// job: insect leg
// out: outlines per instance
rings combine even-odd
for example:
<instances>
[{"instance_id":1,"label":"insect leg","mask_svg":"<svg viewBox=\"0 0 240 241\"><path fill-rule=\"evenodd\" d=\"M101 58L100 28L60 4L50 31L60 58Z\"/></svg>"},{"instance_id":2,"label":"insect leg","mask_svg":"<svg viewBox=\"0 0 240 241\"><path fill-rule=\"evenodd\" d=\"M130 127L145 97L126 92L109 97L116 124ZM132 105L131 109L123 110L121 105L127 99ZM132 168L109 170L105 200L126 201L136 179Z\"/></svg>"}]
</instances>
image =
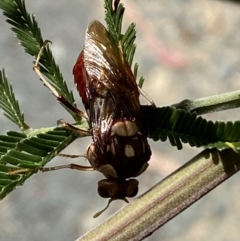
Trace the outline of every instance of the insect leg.
<instances>
[{"instance_id":1,"label":"insect leg","mask_svg":"<svg viewBox=\"0 0 240 241\"><path fill-rule=\"evenodd\" d=\"M58 156L70 158L74 158L85 157L86 159L86 155L76 155L61 153L57 154L57 156Z\"/></svg>"},{"instance_id":2,"label":"insect leg","mask_svg":"<svg viewBox=\"0 0 240 241\"><path fill-rule=\"evenodd\" d=\"M43 172L44 172L56 170L67 168L80 170L83 171L90 171L94 170L93 167L89 166L85 166L79 165L72 163L70 164L57 166L51 167L43 167L39 169ZM13 176L11 175L24 174L33 171L33 169L27 168L20 168L22 169L13 170L9 170L8 175ZM59 153L58 156L69 157L71 158L86 157L86 155L71 155Z\"/></svg>"},{"instance_id":3,"label":"insect leg","mask_svg":"<svg viewBox=\"0 0 240 241\"><path fill-rule=\"evenodd\" d=\"M153 107L156 108L156 106L154 102L142 89L138 86L139 93L146 99L150 102Z\"/></svg>"},{"instance_id":4,"label":"insect leg","mask_svg":"<svg viewBox=\"0 0 240 241\"><path fill-rule=\"evenodd\" d=\"M44 172L57 170L62 169L68 168L73 169L84 171L90 171L94 170L92 166L85 166L79 165L72 163L70 164L57 166L51 167L44 167L39 169L43 172Z\"/></svg>"},{"instance_id":5,"label":"insect leg","mask_svg":"<svg viewBox=\"0 0 240 241\"><path fill-rule=\"evenodd\" d=\"M41 48L36 59L33 69L35 72L40 78L46 87L52 92L59 102L60 102L69 109L78 115L88 120L88 118L87 114L82 111L78 109L74 106L62 95L58 93L58 92L54 86L50 84L50 82L46 80L46 79L41 72L39 65L39 62L44 49L48 43L51 43L51 41L47 40L45 40L42 47Z\"/></svg>"},{"instance_id":6,"label":"insect leg","mask_svg":"<svg viewBox=\"0 0 240 241\"><path fill-rule=\"evenodd\" d=\"M91 135L90 131L88 131L81 129L78 128L69 123L65 122L61 121L63 120L59 120L58 119L57 124L62 126L66 128L66 129L81 135L87 136L91 136Z\"/></svg>"},{"instance_id":7,"label":"insect leg","mask_svg":"<svg viewBox=\"0 0 240 241\"><path fill-rule=\"evenodd\" d=\"M8 175L11 175L9 176L13 175L22 174L32 171L30 168L20 168L22 169L14 170L10 170L8 171Z\"/></svg>"}]
</instances>

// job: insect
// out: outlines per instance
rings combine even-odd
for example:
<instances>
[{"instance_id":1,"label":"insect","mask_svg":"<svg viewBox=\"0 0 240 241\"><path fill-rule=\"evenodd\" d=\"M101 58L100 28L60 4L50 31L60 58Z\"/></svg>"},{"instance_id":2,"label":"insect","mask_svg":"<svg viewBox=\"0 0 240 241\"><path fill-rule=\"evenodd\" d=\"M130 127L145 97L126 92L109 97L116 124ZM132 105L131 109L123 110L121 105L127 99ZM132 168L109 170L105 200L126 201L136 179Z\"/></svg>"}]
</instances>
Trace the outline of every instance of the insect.
<instances>
[{"instance_id":1,"label":"insect","mask_svg":"<svg viewBox=\"0 0 240 241\"><path fill-rule=\"evenodd\" d=\"M73 70L74 80L86 110L93 142L88 146L85 156L88 160L92 169L96 170L102 173L106 178L98 182L98 192L101 197L106 198L110 198L107 207L94 216L98 216L109 206L110 202L117 199L121 199L127 202L127 197L134 197L138 191L138 181L131 178L138 176L147 169L151 153L142 121L139 98L140 93L134 77L129 65L125 59L120 45L116 44L108 33L105 27L99 21L92 21L87 30L83 49L78 58ZM34 69L47 86L57 96L58 100L69 107L69 103L61 96L57 92L51 84L44 79L40 72L37 59ZM67 167L83 170L89 168L73 164ZM81 133L81 130L75 128L69 124L66 125L68 129ZM83 116L83 113L72 106L72 110Z\"/></svg>"}]
</instances>

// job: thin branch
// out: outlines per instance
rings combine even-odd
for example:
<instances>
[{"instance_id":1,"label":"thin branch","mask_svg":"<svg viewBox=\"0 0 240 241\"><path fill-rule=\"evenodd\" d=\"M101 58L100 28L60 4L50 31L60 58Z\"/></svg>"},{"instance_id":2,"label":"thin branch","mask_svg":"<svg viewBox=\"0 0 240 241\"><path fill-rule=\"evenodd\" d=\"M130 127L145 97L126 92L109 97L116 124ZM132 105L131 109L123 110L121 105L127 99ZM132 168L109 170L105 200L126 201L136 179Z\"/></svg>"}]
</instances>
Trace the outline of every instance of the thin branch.
<instances>
[{"instance_id":1,"label":"thin branch","mask_svg":"<svg viewBox=\"0 0 240 241\"><path fill-rule=\"evenodd\" d=\"M171 106L178 108L179 109L183 109L189 112L193 112L199 115L220 111L236 108L240 107L240 90L235 91L212 96L201 98L195 100L191 100L187 99Z\"/></svg>"},{"instance_id":2,"label":"thin branch","mask_svg":"<svg viewBox=\"0 0 240 241\"><path fill-rule=\"evenodd\" d=\"M240 170L240 155L231 150L227 150L220 152L214 149L212 150L206 150L202 152L169 176L160 182L154 187L138 198L133 202L120 210L100 225L77 240L78 241L88 241L93 240L98 241L106 240L110 241L123 240L141 240L150 235L157 229L162 226L185 209L212 190L221 183Z\"/></svg>"}]
</instances>

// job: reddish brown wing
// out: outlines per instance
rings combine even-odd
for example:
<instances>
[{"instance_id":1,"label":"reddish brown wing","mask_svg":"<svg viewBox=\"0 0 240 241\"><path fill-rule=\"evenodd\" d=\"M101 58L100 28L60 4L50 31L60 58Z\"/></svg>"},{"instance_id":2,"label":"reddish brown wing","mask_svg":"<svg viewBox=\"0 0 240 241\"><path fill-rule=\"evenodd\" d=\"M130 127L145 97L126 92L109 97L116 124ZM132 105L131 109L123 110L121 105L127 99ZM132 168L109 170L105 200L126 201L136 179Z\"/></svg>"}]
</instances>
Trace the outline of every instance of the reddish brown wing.
<instances>
[{"instance_id":1,"label":"reddish brown wing","mask_svg":"<svg viewBox=\"0 0 240 241\"><path fill-rule=\"evenodd\" d=\"M83 103L84 104L86 109L89 109L88 102L88 100L86 92L86 78L87 77L83 76L84 71L83 60L83 51L82 51L79 56L75 65L73 69L74 79L77 89L82 99Z\"/></svg>"},{"instance_id":2,"label":"reddish brown wing","mask_svg":"<svg viewBox=\"0 0 240 241\"><path fill-rule=\"evenodd\" d=\"M97 83L112 93L112 97L116 103L117 107L119 104L125 115L134 117L138 119L140 111L139 94L135 79L129 66L124 58L120 47L116 45L109 35L105 27L99 21L93 21L89 26L86 35L83 53L81 53L74 69L75 82L85 105L88 107L87 99L85 94L84 85L88 85L90 89L94 89L94 85ZM84 70L79 71L80 67Z\"/></svg>"}]
</instances>

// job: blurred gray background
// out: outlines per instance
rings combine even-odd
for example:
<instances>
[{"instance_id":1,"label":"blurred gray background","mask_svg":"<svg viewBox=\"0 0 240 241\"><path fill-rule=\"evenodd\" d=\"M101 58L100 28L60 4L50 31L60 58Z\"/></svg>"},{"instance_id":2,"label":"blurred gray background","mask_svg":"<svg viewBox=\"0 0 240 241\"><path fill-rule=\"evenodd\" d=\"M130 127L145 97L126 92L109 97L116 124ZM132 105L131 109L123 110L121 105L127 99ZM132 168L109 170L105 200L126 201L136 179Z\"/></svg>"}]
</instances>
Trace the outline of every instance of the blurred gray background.
<instances>
[{"instance_id":1,"label":"blurred gray background","mask_svg":"<svg viewBox=\"0 0 240 241\"><path fill-rule=\"evenodd\" d=\"M187 98L193 99L239 89L240 66L240 7L232 4L208 0L138 0L124 0L126 11L124 21L125 26L131 22L137 22L137 52L134 60L139 63L139 76L144 75L146 79L144 89L152 98L158 106L169 105ZM83 172L71 170L62 170L53 172L35 174L24 185L13 192L0 202L0 240L9 241L18 240L23 241L74 240L97 225L125 204L121 201L113 202L109 209L96 219L91 218L93 214L105 207L107 200L97 197L97 183L103 176L96 172ZM52 1L42 0L34 1L26 0L27 10L35 14L44 38L52 41L52 51L68 85L73 91L79 107L82 108L81 101L73 83L72 68L82 48L86 28L91 20L97 19L103 22L104 16L103 1L97 0L87 1L82 0L68 1L64 0ZM164 240L178 241L183 240L216 240L220 241L240 239L239 227L240 223L239 207L240 175L236 175L196 203L145 240L151 241ZM25 116L26 122L33 128L55 126L57 120L62 118L71 123L71 118L39 80L32 70L33 58L25 53L5 21L5 17L0 15L0 67L5 68L9 80L12 84ZM185 145L183 151L178 151L168 143L155 142L149 141L153 151L149 169L139 177L141 194L202 150ZM76 154L84 153L92 138L81 138L65 150L65 153ZM205 118L216 120L220 119L229 120L240 119L239 110L206 115ZM0 110L0 133L18 129L5 118ZM64 164L72 161L84 164L84 160L74 160L63 158L55 158L48 166Z\"/></svg>"}]
</instances>

